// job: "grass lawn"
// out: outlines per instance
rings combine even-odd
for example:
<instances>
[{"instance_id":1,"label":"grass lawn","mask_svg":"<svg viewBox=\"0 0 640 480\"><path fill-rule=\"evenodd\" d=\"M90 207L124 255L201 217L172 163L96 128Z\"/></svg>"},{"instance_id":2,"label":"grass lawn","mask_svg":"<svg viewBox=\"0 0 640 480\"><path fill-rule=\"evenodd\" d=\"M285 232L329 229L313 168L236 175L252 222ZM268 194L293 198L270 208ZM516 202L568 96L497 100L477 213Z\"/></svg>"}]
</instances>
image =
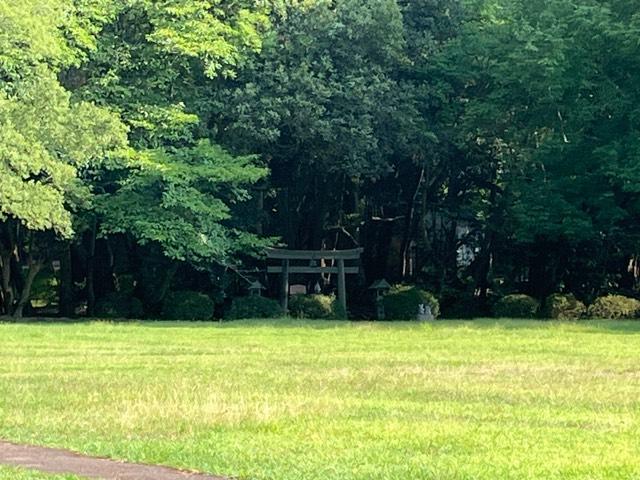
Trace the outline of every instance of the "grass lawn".
<instances>
[{"instance_id":1,"label":"grass lawn","mask_svg":"<svg viewBox=\"0 0 640 480\"><path fill-rule=\"evenodd\" d=\"M280 323L241 322L222 324L143 323L139 324L0 324L0 439L69 448L91 454L148 463L157 463L249 479L301 480L444 479L640 479L640 322L600 322L566 323L510 321L442 322L436 324L307 322L284 321ZM0 469L0 478L34 479L62 477L13 476Z\"/></svg>"},{"instance_id":2,"label":"grass lawn","mask_svg":"<svg viewBox=\"0 0 640 480\"><path fill-rule=\"evenodd\" d=\"M19 469L0 466L0 480L80 480L80 477L69 475L55 475L45 474L24 469Z\"/></svg>"}]
</instances>

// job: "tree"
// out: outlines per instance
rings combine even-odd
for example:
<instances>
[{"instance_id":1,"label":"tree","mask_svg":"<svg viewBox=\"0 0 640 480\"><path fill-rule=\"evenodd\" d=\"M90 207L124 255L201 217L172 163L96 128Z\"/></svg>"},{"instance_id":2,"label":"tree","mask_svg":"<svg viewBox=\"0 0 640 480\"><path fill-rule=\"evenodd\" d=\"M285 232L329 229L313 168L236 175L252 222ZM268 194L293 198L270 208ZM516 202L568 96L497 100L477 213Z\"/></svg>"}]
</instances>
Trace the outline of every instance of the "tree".
<instances>
[{"instance_id":1,"label":"tree","mask_svg":"<svg viewBox=\"0 0 640 480\"><path fill-rule=\"evenodd\" d=\"M468 101L462 126L468 144L482 145L497 160L496 181L505 190L500 206L505 209L506 221L501 243L521 246L521 261L515 261L516 272L504 272L512 278L525 269L530 272L530 284L535 293L542 296L564 285L583 295L593 295L615 277L608 276L612 251L618 251L622 261L634 253L637 230L637 191L631 185L637 185L638 131L633 119L637 115L638 85L631 73L637 66L638 44L630 38L637 19L627 3L611 2L512 2L478 2L475 18L466 25L465 33L456 46L459 62L470 66L466 73ZM593 259L596 252L606 252L599 267L585 260ZM615 269L620 274L620 263ZM595 271L603 273L593 277Z\"/></svg>"},{"instance_id":2,"label":"tree","mask_svg":"<svg viewBox=\"0 0 640 480\"><path fill-rule=\"evenodd\" d=\"M246 231L254 225L232 217L232 211L250 198L247 187L268 173L253 156L233 157L211 142L208 92L219 76L231 77L247 52L260 49L261 32L266 26L266 16L251 1L228 3L216 1L178 2L122 1L100 34L96 48L82 67L66 72L65 81L76 97L106 105L118 111L129 130L130 153L93 172L87 179L99 195L99 205L88 217L89 230L78 256L86 259L85 273L89 311L93 311L96 296L95 261L102 247L112 252L115 243L125 242L121 257L110 262L98 288L98 296L118 287L112 280L122 273L133 274L148 312L158 308L180 261L198 269L212 270L215 264L234 269L242 255L249 255L267 243ZM159 279L142 274L147 264L154 265L159 262L166 267L159 270Z\"/></svg>"},{"instance_id":3,"label":"tree","mask_svg":"<svg viewBox=\"0 0 640 480\"><path fill-rule=\"evenodd\" d=\"M90 191L81 181L80 172L125 145L125 129L115 114L87 102L74 102L58 82L56 76L59 69L76 61L78 57L71 43L66 40L62 32L80 20L76 16L67 24L59 23L56 9L66 7L62 2L28 2L22 7L5 3L0 9L0 19L5 27L0 38L3 54L0 75L4 80L0 86L0 255L2 265L2 296L4 313L20 317L29 298L32 282L46 260L52 233L60 239L73 236L73 212L86 206L90 199ZM20 264L26 264L29 269L23 279Z\"/></svg>"},{"instance_id":4,"label":"tree","mask_svg":"<svg viewBox=\"0 0 640 480\"><path fill-rule=\"evenodd\" d=\"M440 147L437 131L441 126L436 118L440 113L445 93L425 72L435 53L455 30L458 8L457 2L412 2L346 0L338 2L292 3L272 16L273 28L260 55L256 55L218 95L218 139L237 152L258 152L268 159L271 170L270 186L275 194L267 199L271 217L270 231L281 235L290 247L319 248L363 244L366 248L366 266L370 275L397 274L383 271L390 253L391 235L384 234L388 227L400 232L405 253L415 236L420 213L414 207L422 197L423 186L428 185L430 193L441 189L443 181L439 173L448 143L444 137Z\"/></svg>"},{"instance_id":5,"label":"tree","mask_svg":"<svg viewBox=\"0 0 640 480\"><path fill-rule=\"evenodd\" d=\"M99 211L101 215L103 234L129 233L142 245L153 241L161 246L166 256L174 260L187 261L195 265L204 266L213 261L225 264L242 254L248 255L267 246L269 241L260 240L258 236L240 229L241 223L236 221L237 229L231 221L231 204L244 201L250 197L247 187L264 177L267 173L266 169L256 166L254 157L233 157L221 148L203 139L193 147L185 148L148 150L136 155L135 167L131 169L114 194L106 194L101 197Z\"/></svg>"}]
</instances>

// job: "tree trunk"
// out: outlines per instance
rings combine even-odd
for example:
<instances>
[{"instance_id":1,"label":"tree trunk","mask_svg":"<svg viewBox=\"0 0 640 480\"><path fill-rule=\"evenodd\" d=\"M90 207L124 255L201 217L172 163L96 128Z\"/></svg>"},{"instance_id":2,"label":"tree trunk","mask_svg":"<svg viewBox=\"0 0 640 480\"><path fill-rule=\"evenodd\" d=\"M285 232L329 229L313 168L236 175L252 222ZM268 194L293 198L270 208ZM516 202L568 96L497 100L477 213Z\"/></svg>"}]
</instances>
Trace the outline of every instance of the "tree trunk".
<instances>
[{"instance_id":1,"label":"tree trunk","mask_svg":"<svg viewBox=\"0 0 640 480\"><path fill-rule=\"evenodd\" d=\"M15 234L9 222L2 222L0 226L3 227L0 233L0 251L1 273L1 282L0 287L2 291L3 309L5 315L11 315L15 298L15 291L12 282L12 268L14 257L16 251Z\"/></svg>"},{"instance_id":2,"label":"tree trunk","mask_svg":"<svg viewBox=\"0 0 640 480\"><path fill-rule=\"evenodd\" d=\"M95 313L95 259L96 247L97 225L97 221L95 217L92 220L89 236L88 254L86 270L87 309L87 316L93 316Z\"/></svg>"},{"instance_id":3,"label":"tree trunk","mask_svg":"<svg viewBox=\"0 0 640 480\"><path fill-rule=\"evenodd\" d=\"M64 317L70 317L74 315L73 294L73 281L72 274L71 245L69 242L65 242L61 250L60 267L59 305L59 314Z\"/></svg>"},{"instance_id":4,"label":"tree trunk","mask_svg":"<svg viewBox=\"0 0 640 480\"><path fill-rule=\"evenodd\" d=\"M178 270L178 262L172 262L166 270L166 273L160 286L158 293L159 302L163 301L169 292L173 279Z\"/></svg>"},{"instance_id":5,"label":"tree trunk","mask_svg":"<svg viewBox=\"0 0 640 480\"><path fill-rule=\"evenodd\" d=\"M476 285L476 294L479 300L479 306L487 312L489 308L488 301L488 295L491 284L491 276L494 258L494 252L498 238L497 233L501 231L503 227L499 204L499 188L495 186L493 177L487 185L491 188L489 199L489 208L483 238L478 257L476 260L475 279Z\"/></svg>"},{"instance_id":6,"label":"tree trunk","mask_svg":"<svg viewBox=\"0 0 640 480\"><path fill-rule=\"evenodd\" d=\"M2 268L2 279L1 283L3 302L3 308L4 314L9 315L11 314L14 298L14 293L11 284L11 252L7 252L3 251L1 256Z\"/></svg>"},{"instance_id":7,"label":"tree trunk","mask_svg":"<svg viewBox=\"0 0 640 480\"><path fill-rule=\"evenodd\" d=\"M256 231L257 235L263 235L264 229L263 225L264 217L264 206L265 188L259 188L257 192L257 208Z\"/></svg>"},{"instance_id":8,"label":"tree trunk","mask_svg":"<svg viewBox=\"0 0 640 480\"><path fill-rule=\"evenodd\" d=\"M411 242L413 238L415 211L415 206L424 180L425 170L423 167L416 187L408 205L403 232L403 237L401 249L402 267L401 274L403 279L406 279L410 272L409 263L410 262L409 253Z\"/></svg>"},{"instance_id":9,"label":"tree trunk","mask_svg":"<svg viewBox=\"0 0 640 480\"><path fill-rule=\"evenodd\" d=\"M483 307L486 306L490 284L489 276L490 276L492 261L493 239L494 235L492 231L490 230L485 233L484 240L477 259L476 282L476 292L480 302Z\"/></svg>"},{"instance_id":10,"label":"tree trunk","mask_svg":"<svg viewBox=\"0 0 640 480\"><path fill-rule=\"evenodd\" d=\"M25 307L29 301L34 280L43 266L44 262L41 260L35 260L30 256L28 264L29 266L29 270L23 286L19 301L13 314L13 318L22 318Z\"/></svg>"}]
</instances>

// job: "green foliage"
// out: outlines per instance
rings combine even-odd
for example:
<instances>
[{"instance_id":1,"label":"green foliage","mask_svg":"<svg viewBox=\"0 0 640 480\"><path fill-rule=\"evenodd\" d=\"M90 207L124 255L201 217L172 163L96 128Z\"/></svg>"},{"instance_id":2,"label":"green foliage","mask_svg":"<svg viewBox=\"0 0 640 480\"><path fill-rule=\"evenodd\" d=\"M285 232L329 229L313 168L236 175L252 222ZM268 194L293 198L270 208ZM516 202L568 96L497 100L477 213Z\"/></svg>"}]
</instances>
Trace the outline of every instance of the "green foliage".
<instances>
[{"instance_id":1,"label":"green foliage","mask_svg":"<svg viewBox=\"0 0 640 480\"><path fill-rule=\"evenodd\" d=\"M255 157L234 157L219 147L206 141L202 141L192 148L148 151L138 156L138 167L123 181L116 194L103 196L100 201L99 210L103 217L102 230L104 234L129 233L142 245L152 241L159 244L167 256L176 260L186 260L198 265L213 261L224 263L240 253L248 254L262 249L270 243L257 236L232 227L230 204L245 201L248 197L248 187L266 174L266 170L255 165Z\"/></svg>"},{"instance_id":2,"label":"green foliage","mask_svg":"<svg viewBox=\"0 0 640 480\"><path fill-rule=\"evenodd\" d=\"M546 299L542 311L544 316L547 318L563 320L570 320L579 319L584 316L587 310L585 304L577 299L573 294L561 294L557 293L550 296Z\"/></svg>"},{"instance_id":3,"label":"green foliage","mask_svg":"<svg viewBox=\"0 0 640 480\"><path fill-rule=\"evenodd\" d=\"M0 156L0 221L9 218L15 219L31 230L51 230L62 236L70 236L72 232L72 211L86 204L89 192L81 180L79 170L103 160L108 154L121 148L126 144L126 130L116 115L91 103L72 101L70 94L60 84L57 77L60 68L74 64L80 52L80 45L90 42L91 18L82 18L82 9L76 9L70 2L62 0L25 1L27 2L2 2L0 9ZM85 43L78 41L81 36L87 37Z\"/></svg>"},{"instance_id":4,"label":"green foliage","mask_svg":"<svg viewBox=\"0 0 640 480\"><path fill-rule=\"evenodd\" d=\"M213 77L219 74L230 76L234 74L234 69L242 60L247 52L259 50L261 46L260 31L267 26L268 20L265 14L255 8L258 2L242 1L228 3L223 0L191 0L187 2L180 0L169 0L160 3L154 0L144 0L143 2L131 3L134 8L143 8L154 30L147 37L167 53L199 58L203 61L206 74Z\"/></svg>"},{"instance_id":5,"label":"green foliage","mask_svg":"<svg viewBox=\"0 0 640 480\"><path fill-rule=\"evenodd\" d=\"M222 277L265 250L270 235L295 248L337 248L357 244L365 245L366 274L417 283L439 293L447 316L473 316L475 299L446 299L447 288L467 288L484 307L495 285L502 291L527 291L539 299L561 290L589 299L599 292L639 290L640 192L640 51L637 1L413 0L12 0L0 2L0 248L2 313L14 314L28 303L30 285L41 286L34 276L56 256L60 238L73 245L73 281L86 284L87 301L112 288L113 274L134 270L148 312L158 308L176 270L184 263L209 274L213 288L224 289ZM581 306L570 297L553 297L546 309L552 317L577 316ZM152 253L162 256L167 268L152 281L140 273ZM456 258L461 242L475 259L462 268ZM93 279L96 258L113 260Z\"/></svg>"},{"instance_id":6,"label":"green foliage","mask_svg":"<svg viewBox=\"0 0 640 480\"><path fill-rule=\"evenodd\" d=\"M55 70L71 65L78 65L87 51L95 47L95 37L104 22L109 16L114 4L113 0L93 0L89 2L73 2L69 0L30 0L12 1L0 2L0 70L4 78L17 79L21 73L39 64L45 64ZM0 85L0 90L7 85Z\"/></svg>"},{"instance_id":7,"label":"green foliage","mask_svg":"<svg viewBox=\"0 0 640 480\"><path fill-rule=\"evenodd\" d=\"M213 87L212 78L219 74L231 75L246 54L260 50L260 31L266 26L264 14L253 1L241 1L222 6L218 0L187 2L170 0L165 2L127 0L120 3L112 21L105 26L96 48L82 72L68 80L78 84L77 95L81 98L113 105L130 129L129 140L133 150L92 177L97 191L101 193L97 205L102 235L125 234L141 245L155 244L169 259L188 262L200 269L207 268L213 262L225 265L236 263L240 254L251 255L270 244L247 232L250 222L235 214L250 197L248 189L267 174L255 156L237 156L211 142L209 100Z\"/></svg>"},{"instance_id":8,"label":"green foliage","mask_svg":"<svg viewBox=\"0 0 640 480\"><path fill-rule=\"evenodd\" d=\"M483 313L480 307L479 300L477 297L469 293L455 290L441 296L440 305L441 314L442 318L451 319L470 319L483 316Z\"/></svg>"},{"instance_id":9,"label":"green foliage","mask_svg":"<svg viewBox=\"0 0 640 480\"><path fill-rule=\"evenodd\" d=\"M339 303L335 296L318 294L310 295L292 295L289 300L289 311L290 315L297 318L316 319L346 319L346 312L341 311Z\"/></svg>"},{"instance_id":10,"label":"green foliage","mask_svg":"<svg viewBox=\"0 0 640 480\"><path fill-rule=\"evenodd\" d=\"M414 286L404 285L396 285L385 295L383 299L385 311L385 317L390 320L416 320L419 312L419 305L423 304L430 306L433 316L437 318L440 313L440 307L438 299L432 293Z\"/></svg>"},{"instance_id":11,"label":"green foliage","mask_svg":"<svg viewBox=\"0 0 640 480\"><path fill-rule=\"evenodd\" d=\"M259 152L267 158L272 172L269 184L287 195L277 195L272 213L275 230L289 244L299 243L299 238L292 238L292 232L300 232L301 238L318 238L326 224L358 224L358 212L347 220L343 206L343 199L351 196L358 197L365 189L372 188L382 197L387 193L378 182L383 178L394 178L401 162L406 167L412 183L416 168L437 140L430 123L418 111L422 101L420 89L403 75L411 61L408 57L401 5L395 0L343 0L339 2L321 0L310 2L285 2L286 8L275 9L272 18L273 29L266 36L261 54L250 57L233 82L229 82L216 94L218 140L240 152ZM410 13L420 16L418 8ZM286 205L299 205L294 210Z\"/></svg>"},{"instance_id":12,"label":"green foliage","mask_svg":"<svg viewBox=\"0 0 640 480\"><path fill-rule=\"evenodd\" d=\"M59 281L55 274L51 269L48 268L43 270L38 277L34 281L30 302L33 307L49 307L58 301L59 285Z\"/></svg>"},{"instance_id":13,"label":"green foliage","mask_svg":"<svg viewBox=\"0 0 640 480\"><path fill-rule=\"evenodd\" d=\"M606 319L636 319L640 314L640 301L634 298L627 297L620 295L607 295L596 299L588 308L588 313L591 318Z\"/></svg>"},{"instance_id":14,"label":"green foliage","mask_svg":"<svg viewBox=\"0 0 640 480\"><path fill-rule=\"evenodd\" d=\"M176 291L168 294L165 299L163 306L162 314L163 318L171 320L209 320L213 317L215 304L209 296L200 292L190 291Z\"/></svg>"},{"instance_id":15,"label":"green foliage","mask_svg":"<svg viewBox=\"0 0 640 480\"><path fill-rule=\"evenodd\" d=\"M304 169L297 172L303 182L311 175L345 174L352 178L378 176L388 168L383 159L382 143L392 134L394 109L399 108L405 116L413 114L403 93L410 91L408 86L401 87L392 76L392 69L404 60L404 42L401 12L395 0L346 0L336 3L323 0L316 2L289 6L285 16L277 16L262 53L240 71L239 78L244 83L243 87L220 92L222 113L232 121L231 128L224 135L233 134L227 141L241 148L257 148L273 154L289 168L302 161ZM278 145L294 143L295 151L283 150ZM398 121L419 120L415 117Z\"/></svg>"},{"instance_id":16,"label":"green foliage","mask_svg":"<svg viewBox=\"0 0 640 480\"><path fill-rule=\"evenodd\" d=\"M136 282L135 277L131 274L126 274L122 275L117 275L117 283L116 287L117 291L125 295L133 295L136 286Z\"/></svg>"},{"instance_id":17,"label":"green foliage","mask_svg":"<svg viewBox=\"0 0 640 480\"><path fill-rule=\"evenodd\" d=\"M275 300L260 296L254 295L234 298L228 311L226 317L230 319L248 319L277 318L283 316L283 312L279 303Z\"/></svg>"},{"instance_id":18,"label":"green foliage","mask_svg":"<svg viewBox=\"0 0 640 480\"><path fill-rule=\"evenodd\" d=\"M493 201L493 219L486 228L502 237L500 244L521 244L524 253L533 246L549 244L556 248L566 248L570 257L580 259L568 268L562 251L556 258L552 248L548 259L533 259L530 266L535 270L537 264L548 273L534 279L534 287L541 292L567 286L554 272L573 271L571 290L582 290L587 278L589 286L579 293L590 295L610 282L606 273L595 276L594 271L606 272L616 251L630 257L635 253L639 230L636 219L638 212L639 159L638 124L627 120L638 117L640 101L637 77L628 73L640 68L638 42L632 39L638 20L633 6L614 0L573 3L558 0L535 2L504 0L485 0L466 4L468 18L460 38L449 45L447 63L460 65L456 71L464 87L465 106L460 123L460 144L468 152L480 151L494 162L493 175L488 177L498 189Z\"/></svg>"},{"instance_id":19,"label":"green foliage","mask_svg":"<svg viewBox=\"0 0 640 480\"><path fill-rule=\"evenodd\" d=\"M65 0L27 0L23 2L3 2L0 6L0 253L3 265L3 281L0 287L4 313L20 316L31 295L31 288L55 243L60 238L70 238L78 226L78 216L91 207L91 189L83 177L86 171L98 167L106 158L126 147L126 128L110 108L74 99L60 81L64 71L79 66L87 51L95 46L94 41L106 10L106 0L96 0L91 6Z\"/></svg>"},{"instance_id":20,"label":"green foliage","mask_svg":"<svg viewBox=\"0 0 640 480\"><path fill-rule=\"evenodd\" d=\"M143 317L144 313L142 302L138 299L134 297L129 293L121 292L112 292L97 300L95 308L95 313L98 317L105 318L123 318L138 319Z\"/></svg>"},{"instance_id":21,"label":"green foliage","mask_svg":"<svg viewBox=\"0 0 640 480\"><path fill-rule=\"evenodd\" d=\"M517 318L528 319L535 318L538 314L540 303L531 296L523 294L511 294L503 297L494 305L494 315L499 318Z\"/></svg>"},{"instance_id":22,"label":"green foliage","mask_svg":"<svg viewBox=\"0 0 640 480\"><path fill-rule=\"evenodd\" d=\"M52 230L62 236L70 236L72 232L72 212L76 209L85 206L90 192L80 179L79 170L98 162L125 144L125 129L115 115L92 104L72 102L68 93L60 86L52 73L42 68L16 83L11 94L3 94L0 90L0 221L6 218L15 218L31 230Z\"/></svg>"}]
</instances>

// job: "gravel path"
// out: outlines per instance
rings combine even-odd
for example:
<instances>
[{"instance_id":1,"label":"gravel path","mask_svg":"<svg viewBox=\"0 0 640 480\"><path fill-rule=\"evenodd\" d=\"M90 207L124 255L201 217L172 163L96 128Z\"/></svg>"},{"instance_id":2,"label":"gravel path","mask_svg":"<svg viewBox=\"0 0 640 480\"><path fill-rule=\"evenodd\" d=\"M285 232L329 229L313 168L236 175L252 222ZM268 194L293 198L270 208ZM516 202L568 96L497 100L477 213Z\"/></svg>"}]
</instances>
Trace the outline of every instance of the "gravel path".
<instances>
[{"instance_id":1,"label":"gravel path","mask_svg":"<svg viewBox=\"0 0 640 480\"><path fill-rule=\"evenodd\" d=\"M61 474L71 474L92 479L113 480L229 480L220 477L196 473L192 473L166 467L119 462L112 460L85 456L65 450L33 446L21 445L0 441L0 463L9 466L16 466L48 473Z\"/></svg>"}]
</instances>

